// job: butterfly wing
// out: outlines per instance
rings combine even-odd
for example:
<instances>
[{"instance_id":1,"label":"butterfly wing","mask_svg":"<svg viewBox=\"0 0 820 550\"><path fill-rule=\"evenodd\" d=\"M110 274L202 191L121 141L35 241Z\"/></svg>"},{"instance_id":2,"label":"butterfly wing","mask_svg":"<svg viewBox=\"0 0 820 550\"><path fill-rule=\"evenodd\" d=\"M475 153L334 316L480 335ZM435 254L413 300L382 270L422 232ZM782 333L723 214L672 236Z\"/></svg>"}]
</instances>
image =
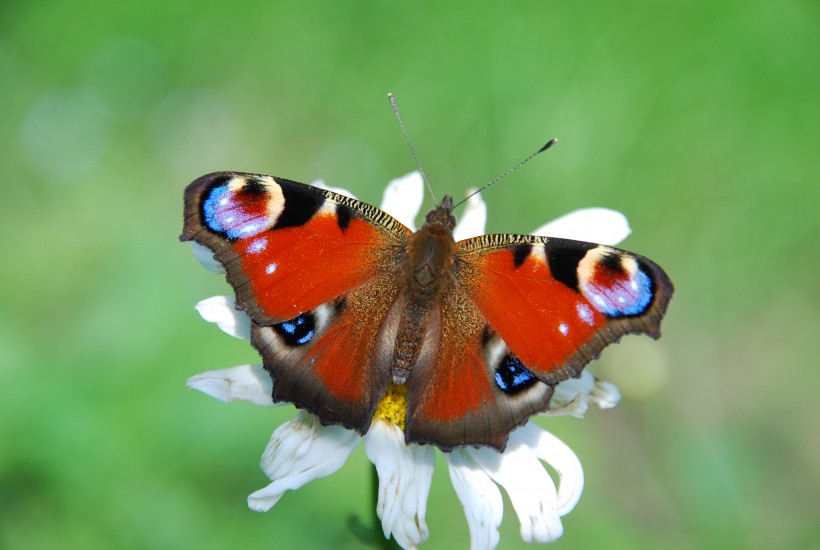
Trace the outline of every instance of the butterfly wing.
<instances>
[{"instance_id":1,"label":"butterfly wing","mask_svg":"<svg viewBox=\"0 0 820 550\"><path fill-rule=\"evenodd\" d=\"M273 400L289 401L318 415L325 423L337 423L364 432L389 381L389 350L384 338L379 337L398 289L391 273L396 269L399 255L411 231L376 207L333 192L279 178L253 174L224 172L205 175L188 186L185 193L185 220L181 240L194 241L209 248L225 269L228 280L236 292L238 306L253 320L252 339L273 379Z\"/></svg>"},{"instance_id":2,"label":"butterfly wing","mask_svg":"<svg viewBox=\"0 0 820 550\"><path fill-rule=\"evenodd\" d=\"M658 265L641 256L610 247L562 239L514 235L486 235L457 243L456 282L442 306L442 338L437 365L419 364L408 382L408 440L434 442L445 448L467 444L492 446L502 450L511 429L524 423L530 415L548 408L555 384L576 375L608 345L627 333L643 333L658 338L659 326L674 288L667 276Z\"/></svg>"},{"instance_id":3,"label":"butterfly wing","mask_svg":"<svg viewBox=\"0 0 820 550\"><path fill-rule=\"evenodd\" d=\"M228 172L205 175L188 186L185 193L185 221L181 241L194 241L209 248L226 270L228 280L236 292L238 305L257 323L265 325L289 320L361 285L380 271L390 270L411 231L383 211L360 201L316 187L269 176Z\"/></svg>"}]
</instances>

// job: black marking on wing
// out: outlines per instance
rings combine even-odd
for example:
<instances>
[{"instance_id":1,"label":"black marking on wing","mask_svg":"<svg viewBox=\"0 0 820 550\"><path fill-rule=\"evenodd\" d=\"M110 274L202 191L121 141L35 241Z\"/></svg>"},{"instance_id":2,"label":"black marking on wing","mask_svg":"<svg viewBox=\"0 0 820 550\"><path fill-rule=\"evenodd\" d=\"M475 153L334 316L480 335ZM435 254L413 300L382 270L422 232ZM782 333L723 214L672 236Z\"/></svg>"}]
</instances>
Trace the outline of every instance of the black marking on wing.
<instances>
[{"instance_id":1,"label":"black marking on wing","mask_svg":"<svg viewBox=\"0 0 820 550\"><path fill-rule=\"evenodd\" d=\"M268 190L263 181L257 178L249 177L244 180L244 185L239 189L238 194L247 195L263 195L268 193Z\"/></svg>"},{"instance_id":2,"label":"black marking on wing","mask_svg":"<svg viewBox=\"0 0 820 550\"><path fill-rule=\"evenodd\" d=\"M523 364L518 358L509 354L503 357L495 372L495 383L500 390L509 395L515 395L529 388L538 382L536 378Z\"/></svg>"},{"instance_id":3,"label":"black marking on wing","mask_svg":"<svg viewBox=\"0 0 820 550\"><path fill-rule=\"evenodd\" d=\"M273 229L282 229L288 227L296 227L301 226L308 222L320 208L325 201L325 197L318 193L311 191L303 185L299 187L288 185L285 179L280 186L284 197L284 209Z\"/></svg>"},{"instance_id":4,"label":"black marking on wing","mask_svg":"<svg viewBox=\"0 0 820 550\"><path fill-rule=\"evenodd\" d=\"M355 212L350 208L346 206L339 204L336 209L337 222L340 229L344 232L349 226L352 220L355 216Z\"/></svg>"},{"instance_id":5,"label":"black marking on wing","mask_svg":"<svg viewBox=\"0 0 820 550\"><path fill-rule=\"evenodd\" d=\"M559 281L575 291L579 291L577 269L580 262L589 250L597 245L586 243L574 243L575 246L567 247L565 243L559 240L548 239L545 244L545 250L551 274Z\"/></svg>"},{"instance_id":6,"label":"black marking on wing","mask_svg":"<svg viewBox=\"0 0 820 550\"><path fill-rule=\"evenodd\" d=\"M532 245L528 244L517 244L512 247L514 258L514 266L517 270L526 260L530 255L532 251Z\"/></svg>"},{"instance_id":7,"label":"black marking on wing","mask_svg":"<svg viewBox=\"0 0 820 550\"><path fill-rule=\"evenodd\" d=\"M295 318L285 322L271 326L289 347L296 347L309 343L315 334L316 328L315 316L311 313L303 313Z\"/></svg>"},{"instance_id":8,"label":"black marking on wing","mask_svg":"<svg viewBox=\"0 0 820 550\"><path fill-rule=\"evenodd\" d=\"M601 266L611 271L622 274L625 273L623 266L622 260L620 256L615 254L604 254L599 261Z\"/></svg>"}]
</instances>

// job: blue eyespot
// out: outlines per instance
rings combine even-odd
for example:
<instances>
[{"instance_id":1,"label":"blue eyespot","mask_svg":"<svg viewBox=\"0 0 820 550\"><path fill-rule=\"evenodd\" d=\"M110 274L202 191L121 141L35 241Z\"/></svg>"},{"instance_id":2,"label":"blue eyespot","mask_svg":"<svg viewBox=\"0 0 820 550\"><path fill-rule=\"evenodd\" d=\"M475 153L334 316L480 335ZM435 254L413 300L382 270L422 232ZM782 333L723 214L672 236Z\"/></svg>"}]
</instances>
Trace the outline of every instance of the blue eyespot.
<instances>
[{"instance_id":1,"label":"blue eyespot","mask_svg":"<svg viewBox=\"0 0 820 550\"><path fill-rule=\"evenodd\" d=\"M511 355L506 355L501 361L495 373L495 378L496 384L500 390L511 395L514 395L530 387L535 384L537 380L534 376L521 362L518 358Z\"/></svg>"},{"instance_id":2,"label":"blue eyespot","mask_svg":"<svg viewBox=\"0 0 820 550\"><path fill-rule=\"evenodd\" d=\"M585 296L595 308L609 317L616 317L638 315L644 312L651 302L653 294L652 283L648 275L639 267L631 277L620 280L615 284L608 287L589 284L585 290Z\"/></svg>"},{"instance_id":3,"label":"blue eyespot","mask_svg":"<svg viewBox=\"0 0 820 550\"><path fill-rule=\"evenodd\" d=\"M236 191L230 191L227 183L213 188L202 204L202 211L205 225L213 231L224 234L231 239L238 239L255 235L265 230L269 221L265 212L257 207L252 200L238 196Z\"/></svg>"},{"instance_id":4,"label":"blue eyespot","mask_svg":"<svg viewBox=\"0 0 820 550\"><path fill-rule=\"evenodd\" d=\"M309 343L315 334L315 317L310 313L303 313L297 317L279 324L273 325L273 329L282 337L286 344L292 347L300 346Z\"/></svg>"}]
</instances>

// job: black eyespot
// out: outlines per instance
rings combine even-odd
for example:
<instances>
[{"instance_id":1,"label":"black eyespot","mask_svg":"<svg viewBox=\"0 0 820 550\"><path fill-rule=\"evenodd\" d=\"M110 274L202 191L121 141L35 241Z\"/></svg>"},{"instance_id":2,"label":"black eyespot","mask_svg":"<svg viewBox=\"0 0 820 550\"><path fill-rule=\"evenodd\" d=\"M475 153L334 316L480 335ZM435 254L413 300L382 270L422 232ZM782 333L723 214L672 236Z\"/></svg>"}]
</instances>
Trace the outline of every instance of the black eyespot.
<instances>
[{"instance_id":1,"label":"black eyespot","mask_svg":"<svg viewBox=\"0 0 820 550\"><path fill-rule=\"evenodd\" d=\"M276 325L271 327L280 335L287 345L294 347L300 346L308 343L313 337L315 333L315 317L310 313L304 313L293 319Z\"/></svg>"},{"instance_id":2,"label":"black eyespot","mask_svg":"<svg viewBox=\"0 0 820 550\"><path fill-rule=\"evenodd\" d=\"M537 380L534 376L521 362L517 357L510 355L506 355L501 361L495 373L495 381L500 390L508 394L513 395L520 393L535 384Z\"/></svg>"}]
</instances>

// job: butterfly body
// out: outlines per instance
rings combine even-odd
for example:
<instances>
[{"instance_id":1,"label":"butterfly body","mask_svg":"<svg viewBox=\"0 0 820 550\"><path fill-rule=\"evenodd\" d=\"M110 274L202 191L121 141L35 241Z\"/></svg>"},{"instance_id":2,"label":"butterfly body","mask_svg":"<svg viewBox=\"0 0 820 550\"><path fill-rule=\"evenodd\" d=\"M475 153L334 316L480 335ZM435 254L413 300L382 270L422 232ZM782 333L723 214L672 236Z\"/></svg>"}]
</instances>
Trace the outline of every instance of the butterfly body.
<instances>
[{"instance_id":1,"label":"butterfly body","mask_svg":"<svg viewBox=\"0 0 820 550\"><path fill-rule=\"evenodd\" d=\"M606 246L526 235L488 235L455 242L453 200L448 196L428 214L424 225L415 233L376 207L333 192L270 176L227 172L205 175L186 188L183 238L208 247L222 264L237 295L237 305L252 319L252 340L273 380L273 400L290 402L317 415L325 424L339 424L365 434L377 407L390 384L406 386L407 407L405 438L408 443L430 443L446 451L462 445L490 446L502 450L511 430L548 406L556 383L574 376L607 345L630 331L659 337L659 326L673 289L663 270L646 258Z\"/></svg>"}]
</instances>

